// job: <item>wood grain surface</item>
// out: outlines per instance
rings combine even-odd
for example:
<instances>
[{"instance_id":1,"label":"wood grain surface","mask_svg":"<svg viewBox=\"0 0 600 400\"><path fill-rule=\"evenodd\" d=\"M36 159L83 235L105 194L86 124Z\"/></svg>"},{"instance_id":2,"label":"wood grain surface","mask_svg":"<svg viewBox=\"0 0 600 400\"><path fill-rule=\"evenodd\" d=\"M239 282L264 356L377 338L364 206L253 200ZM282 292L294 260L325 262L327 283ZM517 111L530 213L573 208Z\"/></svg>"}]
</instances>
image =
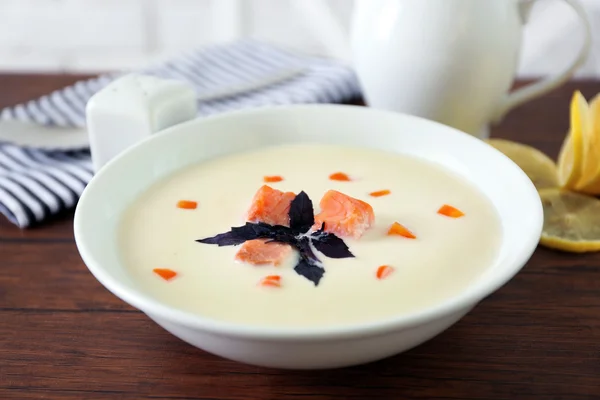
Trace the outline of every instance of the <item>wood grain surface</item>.
<instances>
[{"instance_id":1,"label":"wood grain surface","mask_svg":"<svg viewBox=\"0 0 600 400\"><path fill-rule=\"evenodd\" d=\"M600 399L600 254L572 255L539 248L523 270L505 286L485 300L460 322L436 338L406 353L372 364L346 369L313 372L280 371L249 366L222 359L189 346L164 331L141 313L122 302L101 286L82 263L73 240L71 213L35 229L19 230L0 217L0 399L375 399ZM514 139L534 145L554 157L568 128L568 105L573 91L579 89L588 98L600 91L600 82L573 82L540 99L529 103L510 114L502 124L493 130L493 136ZM80 76L0 75L0 107L27 100L75 81Z\"/></svg>"}]
</instances>

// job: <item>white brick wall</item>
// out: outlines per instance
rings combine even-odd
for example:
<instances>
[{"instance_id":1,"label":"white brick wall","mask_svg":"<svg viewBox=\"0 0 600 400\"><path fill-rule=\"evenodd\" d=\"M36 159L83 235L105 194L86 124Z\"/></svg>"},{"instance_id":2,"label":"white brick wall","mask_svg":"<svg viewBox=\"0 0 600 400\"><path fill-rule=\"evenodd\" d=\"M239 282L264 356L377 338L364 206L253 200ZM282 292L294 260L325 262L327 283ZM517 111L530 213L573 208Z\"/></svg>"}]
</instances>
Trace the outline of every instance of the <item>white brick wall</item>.
<instances>
[{"instance_id":1,"label":"white brick wall","mask_svg":"<svg viewBox=\"0 0 600 400\"><path fill-rule=\"evenodd\" d=\"M328 2L341 30L347 30L353 0L0 0L0 71L14 70L90 72L139 67L184 50L247 36L265 40L304 51L335 56L343 55L340 36L331 24L323 24L318 15L307 16L299 11L298 2ZM580 39L575 20L564 5L555 0L539 0L527 31L527 40L520 69L521 75L535 75L552 73L568 62ZM600 39L596 40L592 56L577 75L600 77ZM581 0L586 5L595 33L596 38L600 38L600 0Z\"/></svg>"}]
</instances>

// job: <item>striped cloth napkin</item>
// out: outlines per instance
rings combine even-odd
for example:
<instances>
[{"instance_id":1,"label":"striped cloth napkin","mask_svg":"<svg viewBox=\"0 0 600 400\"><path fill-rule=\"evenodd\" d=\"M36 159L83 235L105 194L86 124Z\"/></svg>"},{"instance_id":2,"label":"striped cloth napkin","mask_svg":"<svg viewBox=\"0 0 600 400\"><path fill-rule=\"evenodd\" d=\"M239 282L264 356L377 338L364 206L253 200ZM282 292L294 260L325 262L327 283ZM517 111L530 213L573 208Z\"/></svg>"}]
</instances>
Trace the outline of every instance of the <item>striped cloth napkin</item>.
<instances>
[{"instance_id":1,"label":"striped cloth napkin","mask_svg":"<svg viewBox=\"0 0 600 400\"><path fill-rule=\"evenodd\" d=\"M173 60L138 72L165 78L177 79L191 83L200 97L204 93L213 92L281 73L292 68L300 68L304 70L302 74L271 86L264 87L232 97L199 102L199 115L204 116L236 109L273 105L300 103L332 103L343 102L358 97L360 93L355 75L349 67L331 60L294 54L261 42L246 40L227 45L212 47L187 54ZM73 208L93 173L89 150L52 151L21 147L3 142L0 146L0 212L13 223L22 228L34 226ZM13 119L40 124L67 127L85 127L85 103L97 91L125 72L105 75L78 83L29 102L0 110L0 120Z\"/></svg>"}]
</instances>

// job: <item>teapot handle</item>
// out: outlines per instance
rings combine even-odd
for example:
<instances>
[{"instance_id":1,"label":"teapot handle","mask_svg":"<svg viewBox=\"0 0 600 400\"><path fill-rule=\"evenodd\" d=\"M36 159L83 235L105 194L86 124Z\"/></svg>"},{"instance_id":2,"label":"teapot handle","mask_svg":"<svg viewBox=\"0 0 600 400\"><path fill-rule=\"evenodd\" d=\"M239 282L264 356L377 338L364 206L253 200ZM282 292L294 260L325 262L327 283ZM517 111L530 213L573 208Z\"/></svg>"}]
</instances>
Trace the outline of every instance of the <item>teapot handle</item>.
<instances>
[{"instance_id":1,"label":"teapot handle","mask_svg":"<svg viewBox=\"0 0 600 400\"><path fill-rule=\"evenodd\" d=\"M526 102L544 94L560 86L573 76L574 73L586 60L590 52L592 40L590 24L585 11L579 0L563 0L575 11L584 29L584 41L575 60L564 70L556 75L538 81L525 86L509 93L500 103L494 111L491 118L492 123L497 124L512 109ZM526 17L534 1L522 3L521 11L523 22L527 21Z\"/></svg>"}]
</instances>

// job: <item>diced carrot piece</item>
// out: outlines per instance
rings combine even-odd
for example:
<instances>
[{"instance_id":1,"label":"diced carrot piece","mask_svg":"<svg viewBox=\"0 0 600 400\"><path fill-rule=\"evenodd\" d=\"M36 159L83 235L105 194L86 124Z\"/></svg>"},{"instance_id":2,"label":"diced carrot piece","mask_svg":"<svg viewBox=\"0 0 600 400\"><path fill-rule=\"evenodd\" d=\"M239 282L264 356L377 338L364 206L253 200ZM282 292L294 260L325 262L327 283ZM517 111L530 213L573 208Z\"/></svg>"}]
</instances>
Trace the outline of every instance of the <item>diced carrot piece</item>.
<instances>
[{"instance_id":1,"label":"diced carrot piece","mask_svg":"<svg viewBox=\"0 0 600 400\"><path fill-rule=\"evenodd\" d=\"M330 180L341 181L351 181L350 177L346 174L341 172L338 172L331 174L329 177Z\"/></svg>"},{"instance_id":2,"label":"diced carrot piece","mask_svg":"<svg viewBox=\"0 0 600 400\"><path fill-rule=\"evenodd\" d=\"M165 280L169 281L170 280L177 276L176 272L170 269L158 268L156 268L152 270L155 273Z\"/></svg>"},{"instance_id":3,"label":"diced carrot piece","mask_svg":"<svg viewBox=\"0 0 600 400\"><path fill-rule=\"evenodd\" d=\"M291 245L275 242L267 243L267 239L255 239L244 242L234 257L238 261L258 266L265 265L271 265L278 266L287 258L292 251Z\"/></svg>"},{"instance_id":4,"label":"diced carrot piece","mask_svg":"<svg viewBox=\"0 0 600 400\"><path fill-rule=\"evenodd\" d=\"M392 267L387 265L383 265L377 268L376 277L381 280L387 278L395 269Z\"/></svg>"},{"instance_id":5,"label":"diced carrot piece","mask_svg":"<svg viewBox=\"0 0 600 400\"><path fill-rule=\"evenodd\" d=\"M181 200L177 202L177 207L183 209L196 209L198 204L196 201L185 200Z\"/></svg>"},{"instance_id":6,"label":"diced carrot piece","mask_svg":"<svg viewBox=\"0 0 600 400\"><path fill-rule=\"evenodd\" d=\"M266 176L262 179L267 183L272 183L279 182L283 181L283 177L279 176Z\"/></svg>"},{"instance_id":7,"label":"diced carrot piece","mask_svg":"<svg viewBox=\"0 0 600 400\"><path fill-rule=\"evenodd\" d=\"M270 275L263 278L259 281L259 285L269 287L281 287L281 277L278 275Z\"/></svg>"},{"instance_id":8,"label":"diced carrot piece","mask_svg":"<svg viewBox=\"0 0 600 400\"><path fill-rule=\"evenodd\" d=\"M289 226L289 213L290 205L296 195L291 192L284 192L274 189L267 185L263 185L257 192L254 197L251 205L246 215L247 222L263 222L272 225L278 225Z\"/></svg>"},{"instance_id":9,"label":"diced carrot piece","mask_svg":"<svg viewBox=\"0 0 600 400\"><path fill-rule=\"evenodd\" d=\"M416 237L412 232L402 225L397 222L394 222L390 227L387 234L390 235L397 235L405 237L411 239L416 239Z\"/></svg>"},{"instance_id":10,"label":"diced carrot piece","mask_svg":"<svg viewBox=\"0 0 600 400\"><path fill-rule=\"evenodd\" d=\"M386 190L375 191L370 193L370 196L375 197L380 197L388 195L392 192L391 191L386 189Z\"/></svg>"},{"instance_id":11,"label":"diced carrot piece","mask_svg":"<svg viewBox=\"0 0 600 400\"><path fill-rule=\"evenodd\" d=\"M456 208L452 206L445 204L438 210L438 214L439 214L453 218L459 218L465 215L463 212Z\"/></svg>"},{"instance_id":12,"label":"diced carrot piece","mask_svg":"<svg viewBox=\"0 0 600 400\"><path fill-rule=\"evenodd\" d=\"M325 223L325 231L341 236L350 236L358 239L373 225L375 217L373 209L369 204L363 201L356 199L334 190L330 190L324 194L320 202L321 212L315 216L315 229L320 229L323 223Z\"/></svg>"}]
</instances>

